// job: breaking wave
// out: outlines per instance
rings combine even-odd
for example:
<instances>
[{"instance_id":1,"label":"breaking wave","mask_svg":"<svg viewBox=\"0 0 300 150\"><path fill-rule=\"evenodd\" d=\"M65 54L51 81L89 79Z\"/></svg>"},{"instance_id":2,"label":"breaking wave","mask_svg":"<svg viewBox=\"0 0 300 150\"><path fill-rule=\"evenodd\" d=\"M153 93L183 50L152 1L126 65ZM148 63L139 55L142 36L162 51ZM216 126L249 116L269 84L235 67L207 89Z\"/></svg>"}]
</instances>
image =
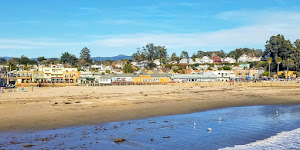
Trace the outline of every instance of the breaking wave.
<instances>
[{"instance_id":1,"label":"breaking wave","mask_svg":"<svg viewBox=\"0 0 300 150\"><path fill-rule=\"evenodd\" d=\"M236 149L240 150L244 150L271 149L300 149L300 128L290 131L283 132L269 138L259 141L254 142L249 144L243 145L237 145L233 147L228 147L221 149L224 150L236 150Z\"/></svg>"}]
</instances>

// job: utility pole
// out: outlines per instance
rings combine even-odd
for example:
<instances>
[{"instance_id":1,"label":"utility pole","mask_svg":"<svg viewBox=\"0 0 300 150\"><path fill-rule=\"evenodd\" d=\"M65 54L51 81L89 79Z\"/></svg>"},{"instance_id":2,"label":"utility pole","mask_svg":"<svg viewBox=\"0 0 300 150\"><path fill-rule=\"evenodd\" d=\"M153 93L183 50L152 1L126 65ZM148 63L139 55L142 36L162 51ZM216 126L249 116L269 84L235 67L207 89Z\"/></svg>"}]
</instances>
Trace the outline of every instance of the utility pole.
<instances>
[{"instance_id":1,"label":"utility pole","mask_svg":"<svg viewBox=\"0 0 300 150\"><path fill-rule=\"evenodd\" d=\"M7 73L7 87L9 84L9 76L8 67L10 66L4 66L8 69L6 69Z\"/></svg>"}]
</instances>

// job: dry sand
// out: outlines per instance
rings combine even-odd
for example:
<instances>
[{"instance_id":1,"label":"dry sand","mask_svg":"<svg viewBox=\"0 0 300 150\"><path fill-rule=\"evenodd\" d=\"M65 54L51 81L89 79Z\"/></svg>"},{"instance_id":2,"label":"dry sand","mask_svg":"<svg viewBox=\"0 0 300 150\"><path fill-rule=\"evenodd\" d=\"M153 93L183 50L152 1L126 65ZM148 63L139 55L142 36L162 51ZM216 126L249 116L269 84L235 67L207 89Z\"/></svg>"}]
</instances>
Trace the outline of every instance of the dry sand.
<instances>
[{"instance_id":1,"label":"dry sand","mask_svg":"<svg viewBox=\"0 0 300 150\"><path fill-rule=\"evenodd\" d=\"M119 86L97 87L87 87L83 86L63 87L34 88L33 93L30 88L25 88L25 91L13 92L9 92L5 89L5 93L0 93L0 131L31 130L51 129L69 126L76 126L97 124L106 122L127 120L132 119L138 119L148 117L187 113L196 112L213 109L236 106L241 106L273 104L300 104L300 84L295 82L255 83L243 83L230 86L230 83L220 82L213 82L211 83L193 83L161 85Z\"/></svg>"}]
</instances>

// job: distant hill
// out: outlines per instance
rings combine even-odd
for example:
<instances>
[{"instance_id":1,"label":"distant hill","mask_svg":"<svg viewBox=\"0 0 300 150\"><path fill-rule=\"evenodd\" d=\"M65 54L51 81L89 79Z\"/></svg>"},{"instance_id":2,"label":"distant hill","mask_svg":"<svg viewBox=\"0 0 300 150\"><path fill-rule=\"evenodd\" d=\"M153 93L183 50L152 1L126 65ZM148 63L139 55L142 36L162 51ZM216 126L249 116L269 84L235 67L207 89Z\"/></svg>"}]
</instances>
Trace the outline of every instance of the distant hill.
<instances>
[{"instance_id":1,"label":"distant hill","mask_svg":"<svg viewBox=\"0 0 300 150\"><path fill-rule=\"evenodd\" d=\"M9 60L14 57L0 57L0 58L4 58L5 60Z\"/></svg>"},{"instance_id":2,"label":"distant hill","mask_svg":"<svg viewBox=\"0 0 300 150\"><path fill-rule=\"evenodd\" d=\"M131 56L121 55L117 55L119 56L107 57L92 57L91 59L95 61L99 61L112 60L110 61L121 60L126 59L130 60L131 58Z\"/></svg>"}]
</instances>

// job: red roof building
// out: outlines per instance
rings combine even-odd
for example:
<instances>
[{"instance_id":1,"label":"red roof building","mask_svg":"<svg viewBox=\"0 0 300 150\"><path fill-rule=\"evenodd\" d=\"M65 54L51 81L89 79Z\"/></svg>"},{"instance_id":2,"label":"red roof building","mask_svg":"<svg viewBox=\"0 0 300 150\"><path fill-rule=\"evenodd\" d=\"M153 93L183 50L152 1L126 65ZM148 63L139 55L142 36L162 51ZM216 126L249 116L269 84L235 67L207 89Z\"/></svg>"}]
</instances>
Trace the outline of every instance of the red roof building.
<instances>
[{"instance_id":1,"label":"red roof building","mask_svg":"<svg viewBox=\"0 0 300 150\"><path fill-rule=\"evenodd\" d=\"M215 56L217 57L214 57L213 61L215 62L213 63L221 63L222 62L220 57L219 56Z\"/></svg>"}]
</instances>

